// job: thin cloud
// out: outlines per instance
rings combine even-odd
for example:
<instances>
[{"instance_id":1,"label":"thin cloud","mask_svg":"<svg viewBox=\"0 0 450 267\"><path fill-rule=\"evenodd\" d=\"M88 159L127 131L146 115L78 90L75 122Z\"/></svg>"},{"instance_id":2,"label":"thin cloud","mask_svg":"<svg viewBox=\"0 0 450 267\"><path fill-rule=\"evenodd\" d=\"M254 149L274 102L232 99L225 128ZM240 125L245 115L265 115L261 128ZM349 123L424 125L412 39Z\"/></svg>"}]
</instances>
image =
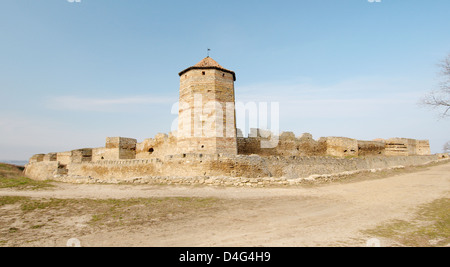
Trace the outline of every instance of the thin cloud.
<instances>
[{"instance_id":1,"label":"thin cloud","mask_svg":"<svg viewBox=\"0 0 450 267\"><path fill-rule=\"evenodd\" d=\"M159 104L170 104L176 102L176 100L172 98L166 97L142 96L129 97L117 98L90 98L74 96L60 96L49 98L46 102L46 107L50 109L62 110L79 111L87 111L110 112L118 112L122 111L127 107L134 107L138 105Z\"/></svg>"},{"instance_id":2,"label":"thin cloud","mask_svg":"<svg viewBox=\"0 0 450 267\"><path fill-rule=\"evenodd\" d=\"M323 84L305 78L297 82L285 83L263 83L246 85L236 89L236 94L237 100L246 101L265 101L269 100L278 101L307 100L325 99L332 100L346 100L366 98L368 99L379 98L393 98L398 99L411 98L415 98L423 94L423 89L425 85L403 78L358 77L347 79L328 84Z\"/></svg>"},{"instance_id":3,"label":"thin cloud","mask_svg":"<svg viewBox=\"0 0 450 267\"><path fill-rule=\"evenodd\" d=\"M307 79L298 82L275 84L277 83L257 84L244 86L244 90L236 89L236 100L243 102L279 102L281 108L280 112L282 117L295 119L304 118L353 118L370 117L374 118L381 117L392 117L388 114L396 114L399 110L405 110L415 106L417 100L421 94L421 86L405 79L399 78L359 77L354 77L356 78L339 81L332 84L319 84Z\"/></svg>"}]
</instances>

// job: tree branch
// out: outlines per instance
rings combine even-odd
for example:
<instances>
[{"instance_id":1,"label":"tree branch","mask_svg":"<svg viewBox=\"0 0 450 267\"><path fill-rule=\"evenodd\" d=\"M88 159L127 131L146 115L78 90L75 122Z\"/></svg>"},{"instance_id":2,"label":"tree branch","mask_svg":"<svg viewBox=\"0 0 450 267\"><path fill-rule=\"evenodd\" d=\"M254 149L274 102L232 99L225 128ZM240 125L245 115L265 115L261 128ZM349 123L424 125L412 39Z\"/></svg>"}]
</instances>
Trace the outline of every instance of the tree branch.
<instances>
[{"instance_id":1,"label":"tree branch","mask_svg":"<svg viewBox=\"0 0 450 267\"><path fill-rule=\"evenodd\" d=\"M441 69L440 73L444 79L440 84L440 90L431 92L423 98L421 102L426 105L430 106L434 108L443 108L443 112L441 114L442 117L450 116L450 54L438 65Z\"/></svg>"}]
</instances>

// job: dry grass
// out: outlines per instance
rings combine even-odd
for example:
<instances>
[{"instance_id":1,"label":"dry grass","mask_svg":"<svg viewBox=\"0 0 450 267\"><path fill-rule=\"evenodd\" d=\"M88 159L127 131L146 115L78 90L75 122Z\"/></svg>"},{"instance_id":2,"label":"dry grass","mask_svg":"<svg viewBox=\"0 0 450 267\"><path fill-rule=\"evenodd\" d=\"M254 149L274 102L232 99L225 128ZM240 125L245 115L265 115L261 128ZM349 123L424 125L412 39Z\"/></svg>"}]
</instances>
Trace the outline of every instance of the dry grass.
<instances>
[{"instance_id":1,"label":"dry grass","mask_svg":"<svg viewBox=\"0 0 450 267\"><path fill-rule=\"evenodd\" d=\"M36 199L25 197L8 197L0 197L0 246L11 246L51 238L62 235L73 236L124 228L128 229L139 226L151 227L162 222L171 221L188 217L200 212L216 211L224 205L221 200L210 198L175 197L157 198L141 198L120 200L116 199L105 199L101 200L91 199Z\"/></svg>"},{"instance_id":2,"label":"dry grass","mask_svg":"<svg viewBox=\"0 0 450 267\"><path fill-rule=\"evenodd\" d=\"M416 173L429 170L430 167L448 164L450 163L450 161L444 161L440 162L435 162L424 165L418 166L409 166L404 168L392 169L387 169L375 172L370 172L370 171L358 173L353 175L343 176L331 181L323 181L319 180L312 183L319 184L329 184L330 182L339 183L350 183L363 181L380 179L389 178L394 176L412 173Z\"/></svg>"},{"instance_id":3,"label":"dry grass","mask_svg":"<svg viewBox=\"0 0 450 267\"><path fill-rule=\"evenodd\" d=\"M384 224L372 229L364 231L364 233L374 236L386 238L401 246L416 247L431 247L448 246L450 243L450 198L443 198L434 201L426 205L422 205L412 221L397 220Z\"/></svg>"}]
</instances>

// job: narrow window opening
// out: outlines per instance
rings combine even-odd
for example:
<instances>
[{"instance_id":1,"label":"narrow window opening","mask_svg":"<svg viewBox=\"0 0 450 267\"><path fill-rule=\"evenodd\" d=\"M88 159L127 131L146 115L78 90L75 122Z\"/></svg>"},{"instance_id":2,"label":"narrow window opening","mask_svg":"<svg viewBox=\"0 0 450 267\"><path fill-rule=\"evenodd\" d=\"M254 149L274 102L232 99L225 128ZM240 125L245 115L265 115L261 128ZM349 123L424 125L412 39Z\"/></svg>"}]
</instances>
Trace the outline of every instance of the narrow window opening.
<instances>
[{"instance_id":1,"label":"narrow window opening","mask_svg":"<svg viewBox=\"0 0 450 267\"><path fill-rule=\"evenodd\" d=\"M154 148L151 148L147 151L151 154L154 152Z\"/></svg>"},{"instance_id":2,"label":"narrow window opening","mask_svg":"<svg viewBox=\"0 0 450 267\"><path fill-rule=\"evenodd\" d=\"M206 74L204 70L202 73L202 75L205 75Z\"/></svg>"}]
</instances>

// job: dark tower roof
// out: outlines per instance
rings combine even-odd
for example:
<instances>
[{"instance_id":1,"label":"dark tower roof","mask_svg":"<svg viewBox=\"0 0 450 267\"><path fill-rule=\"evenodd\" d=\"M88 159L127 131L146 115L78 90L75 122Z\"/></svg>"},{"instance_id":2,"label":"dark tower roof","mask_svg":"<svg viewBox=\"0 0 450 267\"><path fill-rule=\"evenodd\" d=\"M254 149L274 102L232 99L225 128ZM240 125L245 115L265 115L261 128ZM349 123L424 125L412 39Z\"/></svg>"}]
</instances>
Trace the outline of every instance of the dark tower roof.
<instances>
[{"instance_id":1,"label":"dark tower roof","mask_svg":"<svg viewBox=\"0 0 450 267\"><path fill-rule=\"evenodd\" d=\"M232 74L233 76L234 81L236 81L236 77L235 72L232 71L224 68L216 62L216 61L209 57L207 57L195 65L188 68L180 72L179 75L180 76L189 71L195 69L215 69L219 70Z\"/></svg>"}]
</instances>

